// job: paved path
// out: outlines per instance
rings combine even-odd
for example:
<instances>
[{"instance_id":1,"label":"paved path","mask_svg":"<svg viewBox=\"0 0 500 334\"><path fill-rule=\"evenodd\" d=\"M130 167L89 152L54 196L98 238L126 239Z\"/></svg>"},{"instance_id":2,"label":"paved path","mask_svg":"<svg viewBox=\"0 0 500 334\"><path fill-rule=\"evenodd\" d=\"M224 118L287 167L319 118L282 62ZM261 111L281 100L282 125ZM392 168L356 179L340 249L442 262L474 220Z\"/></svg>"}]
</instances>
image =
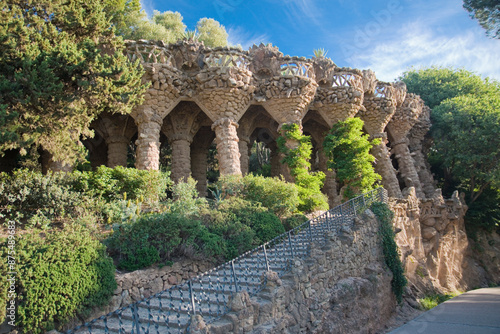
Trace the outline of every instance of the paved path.
<instances>
[{"instance_id":1,"label":"paved path","mask_svg":"<svg viewBox=\"0 0 500 334\"><path fill-rule=\"evenodd\" d=\"M495 288L487 288L470 291L441 304L411 321L399 328L388 334L414 334L412 333L439 334L500 334L500 287Z\"/></svg>"}]
</instances>

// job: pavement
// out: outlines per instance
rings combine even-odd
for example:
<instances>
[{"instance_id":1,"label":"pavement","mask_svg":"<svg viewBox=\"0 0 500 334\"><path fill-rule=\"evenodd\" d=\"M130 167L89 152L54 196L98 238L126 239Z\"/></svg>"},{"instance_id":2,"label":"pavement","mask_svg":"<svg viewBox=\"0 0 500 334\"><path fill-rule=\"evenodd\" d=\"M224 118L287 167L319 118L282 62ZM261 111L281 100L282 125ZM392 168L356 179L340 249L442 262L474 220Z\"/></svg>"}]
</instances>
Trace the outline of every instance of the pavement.
<instances>
[{"instance_id":1,"label":"pavement","mask_svg":"<svg viewBox=\"0 0 500 334\"><path fill-rule=\"evenodd\" d=\"M388 333L390 334L411 334L415 333L436 334L500 334L500 287L494 288L486 288L470 291L445 302L430 310L402 326Z\"/></svg>"}]
</instances>

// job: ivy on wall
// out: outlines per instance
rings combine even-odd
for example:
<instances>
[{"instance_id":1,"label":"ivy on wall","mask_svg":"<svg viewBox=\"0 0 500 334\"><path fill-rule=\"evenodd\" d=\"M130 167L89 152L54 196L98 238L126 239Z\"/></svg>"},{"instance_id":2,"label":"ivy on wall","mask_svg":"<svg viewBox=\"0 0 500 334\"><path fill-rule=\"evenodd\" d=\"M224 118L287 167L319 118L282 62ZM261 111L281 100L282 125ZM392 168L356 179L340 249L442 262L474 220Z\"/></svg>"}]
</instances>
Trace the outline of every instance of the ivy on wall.
<instances>
[{"instance_id":1,"label":"ivy on wall","mask_svg":"<svg viewBox=\"0 0 500 334\"><path fill-rule=\"evenodd\" d=\"M376 202L371 205L371 210L377 217L380 223L379 234L381 235L382 241L383 252L386 264L393 273L393 278L391 282L391 286L398 302L401 303L404 290L404 288L407 284L407 280L404 274L403 266L401 261L398 247L395 240L395 234L392 225L392 221L394 214L386 203Z\"/></svg>"},{"instance_id":2,"label":"ivy on wall","mask_svg":"<svg viewBox=\"0 0 500 334\"><path fill-rule=\"evenodd\" d=\"M321 191L325 179L325 175L322 171L310 172L311 165L309 161L312 153L312 145L309 136L303 135L298 124L291 123L289 124L284 124L281 129L282 134L277 140L277 144L280 151L284 156L282 162L287 164L298 188L299 192L300 203L298 209L304 211L324 210L328 209L327 197ZM287 141L295 141L298 145L294 148L290 148L286 146Z\"/></svg>"}]
</instances>

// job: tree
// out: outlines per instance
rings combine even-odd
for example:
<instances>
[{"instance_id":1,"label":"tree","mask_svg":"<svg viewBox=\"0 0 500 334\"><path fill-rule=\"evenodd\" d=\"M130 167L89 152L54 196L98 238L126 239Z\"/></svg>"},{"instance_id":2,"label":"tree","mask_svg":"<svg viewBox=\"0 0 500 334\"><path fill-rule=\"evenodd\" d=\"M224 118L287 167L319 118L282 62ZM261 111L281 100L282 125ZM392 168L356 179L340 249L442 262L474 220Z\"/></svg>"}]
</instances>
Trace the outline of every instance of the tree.
<instances>
[{"instance_id":1,"label":"tree","mask_svg":"<svg viewBox=\"0 0 500 334\"><path fill-rule=\"evenodd\" d=\"M370 142L368 139L369 136L362 133L363 121L358 118L350 118L334 124L330 132L326 137L323 144L325 153L328 159L328 168L336 171L336 175L341 187L346 187L342 195L347 199L355 197L360 193L365 193L374 189L377 182L381 180L381 176L376 173L372 164L376 159L369 153L372 147L380 143L380 138Z\"/></svg>"},{"instance_id":2,"label":"tree","mask_svg":"<svg viewBox=\"0 0 500 334\"><path fill-rule=\"evenodd\" d=\"M228 35L224 27L218 22L213 19L203 18L198 21L197 25L197 29L199 33L199 40L204 42L205 46L211 47L226 46L228 45L228 40L227 42Z\"/></svg>"},{"instance_id":3,"label":"tree","mask_svg":"<svg viewBox=\"0 0 500 334\"><path fill-rule=\"evenodd\" d=\"M491 228L497 225L500 218L500 170L499 166L500 152L500 86L498 82L483 79L474 73L461 69L428 68L417 71L413 70L404 73L400 79L406 83L409 91L420 95L433 110L431 114L431 134L433 141L429 155L429 162L446 196L456 189L465 192L469 210L465 220L470 224ZM488 218L484 217L484 212L489 212Z\"/></svg>"},{"instance_id":4,"label":"tree","mask_svg":"<svg viewBox=\"0 0 500 334\"><path fill-rule=\"evenodd\" d=\"M483 28L487 30L487 35L493 38L500 39L500 4L498 0L463 0L463 7L469 12L471 17L476 19Z\"/></svg>"},{"instance_id":5,"label":"tree","mask_svg":"<svg viewBox=\"0 0 500 334\"><path fill-rule=\"evenodd\" d=\"M133 26L135 26L140 20L145 18L146 16L145 12L141 8L140 0L104 0L104 9L111 22L115 29L115 34L121 36L126 36L130 35Z\"/></svg>"},{"instance_id":6,"label":"tree","mask_svg":"<svg viewBox=\"0 0 500 334\"><path fill-rule=\"evenodd\" d=\"M142 73L137 64L130 63L124 53L123 41L115 36L100 0L28 0L24 1L0 0L0 152L10 149L20 149L21 154L25 154L27 148L33 147L46 149L56 161L73 163L84 155L80 139L92 136L89 125L101 112L128 113L140 100L146 86L141 84Z\"/></svg>"}]
</instances>

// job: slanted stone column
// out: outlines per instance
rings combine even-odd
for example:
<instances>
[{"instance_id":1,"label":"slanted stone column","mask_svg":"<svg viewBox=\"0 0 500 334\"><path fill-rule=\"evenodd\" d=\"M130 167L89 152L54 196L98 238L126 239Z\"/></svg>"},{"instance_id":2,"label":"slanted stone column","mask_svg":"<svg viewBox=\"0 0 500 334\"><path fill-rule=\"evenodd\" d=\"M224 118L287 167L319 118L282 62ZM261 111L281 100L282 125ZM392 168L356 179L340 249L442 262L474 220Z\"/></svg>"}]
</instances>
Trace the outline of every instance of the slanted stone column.
<instances>
[{"instance_id":1,"label":"slanted stone column","mask_svg":"<svg viewBox=\"0 0 500 334\"><path fill-rule=\"evenodd\" d=\"M239 140L240 162L241 168L241 172L243 175L247 175L249 171L250 151L251 150L250 139L247 137L240 137Z\"/></svg>"},{"instance_id":2,"label":"slanted stone column","mask_svg":"<svg viewBox=\"0 0 500 334\"><path fill-rule=\"evenodd\" d=\"M424 196L417 171L415 167L415 163L410 153L408 146L409 141L407 137L406 137L411 128L415 125L422 111L424 104L422 99L418 96L414 94L408 94L402 106L397 109L395 115L388 124L387 128L392 140L391 146L399 165L399 172L405 183L406 187L414 187L416 194L419 198L424 198Z\"/></svg>"},{"instance_id":3,"label":"slanted stone column","mask_svg":"<svg viewBox=\"0 0 500 334\"><path fill-rule=\"evenodd\" d=\"M136 142L136 168L142 170L159 170L159 160L160 144L159 139L162 119L159 116L153 115L149 119L145 119L142 117L137 117L136 121L138 129L138 138Z\"/></svg>"},{"instance_id":4,"label":"slanted stone column","mask_svg":"<svg viewBox=\"0 0 500 334\"><path fill-rule=\"evenodd\" d=\"M402 194L396 175L395 171L390 158L390 153L386 145L387 141L387 133L382 133L370 138L372 139L377 138L381 138L382 142L378 145L374 146L371 151L372 155L376 158L375 165L375 170L378 174L382 176L382 181L383 187L387 190L390 197L394 197L401 198Z\"/></svg>"},{"instance_id":5,"label":"slanted stone column","mask_svg":"<svg viewBox=\"0 0 500 334\"><path fill-rule=\"evenodd\" d=\"M216 133L217 155L219 164L219 168L221 175L241 175L241 169L239 145L239 140L237 133L238 123L229 118L223 118L213 123L212 129Z\"/></svg>"},{"instance_id":6,"label":"slanted stone column","mask_svg":"<svg viewBox=\"0 0 500 334\"><path fill-rule=\"evenodd\" d=\"M402 87L395 87L391 84L382 82L377 82L373 91L369 91L365 93L364 102L364 110L360 111L359 116L364 122L364 127L370 136L371 141L376 138L381 138L381 143L372 148L371 153L376 159L374 168L377 173L382 176L382 185L388 192L389 196L398 198L402 197L401 191L394 168L390 159L390 154L386 145L387 141L387 134L383 131L396 112L397 105L401 103L404 98L402 94Z\"/></svg>"},{"instance_id":7,"label":"slanted stone column","mask_svg":"<svg viewBox=\"0 0 500 334\"><path fill-rule=\"evenodd\" d=\"M435 191L435 182L432 174L430 170L430 166L425 157L424 146L425 136L429 130L431 125L430 120L430 108L424 105L423 111L414 127L410 131L408 136L409 140L409 148L414 161L423 191L426 197L430 198L434 197Z\"/></svg>"},{"instance_id":8,"label":"slanted stone column","mask_svg":"<svg viewBox=\"0 0 500 334\"><path fill-rule=\"evenodd\" d=\"M108 158L107 165L108 167L113 168L117 166L121 166L126 167L127 165L127 160L128 146L130 141L128 138L121 136L111 137L107 138L106 142L108 147L107 158Z\"/></svg>"},{"instance_id":9,"label":"slanted stone column","mask_svg":"<svg viewBox=\"0 0 500 334\"><path fill-rule=\"evenodd\" d=\"M178 182L185 181L191 176L191 156L190 147L192 140L191 136L180 134L174 134L169 138L169 142L171 146L172 150L172 156L171 177L174 182Z\"/></svg>"}]
</instances>

